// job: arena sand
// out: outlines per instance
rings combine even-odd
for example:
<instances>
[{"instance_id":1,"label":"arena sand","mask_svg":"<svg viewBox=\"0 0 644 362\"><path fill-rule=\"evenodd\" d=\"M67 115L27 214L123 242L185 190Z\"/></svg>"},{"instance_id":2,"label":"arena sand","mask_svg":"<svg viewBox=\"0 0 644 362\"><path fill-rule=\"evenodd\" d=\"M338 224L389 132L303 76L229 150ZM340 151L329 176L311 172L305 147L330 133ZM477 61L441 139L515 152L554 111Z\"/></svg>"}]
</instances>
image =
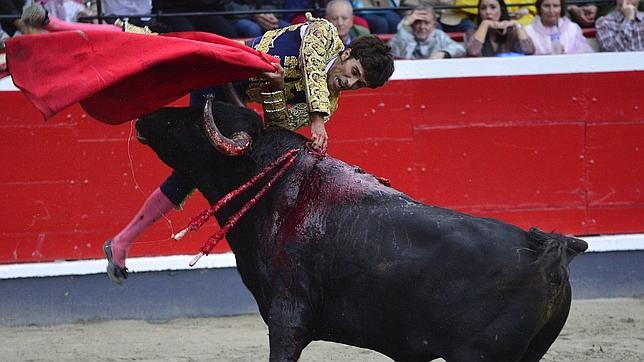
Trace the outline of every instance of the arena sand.
<instances>
[{"instance_id":1,"label":"arena sand","mask_svg":"<svg viewBox=\"0 0 644 362\"><path fill-rule=\"evenodd\" d=\"M267 329L258 314L231 317L188 319L180 319L169 321L95 321L53 326L0 327L0 360L5 361L160 361L268 361L268 342ZM574 301L568 323L543 361L644 361L644 298L625 298L621 299L602 299ZM371 351L328 342L314 342L304 350L301 361L391 361L387 357Z\"/></svg>"}]
</instances>

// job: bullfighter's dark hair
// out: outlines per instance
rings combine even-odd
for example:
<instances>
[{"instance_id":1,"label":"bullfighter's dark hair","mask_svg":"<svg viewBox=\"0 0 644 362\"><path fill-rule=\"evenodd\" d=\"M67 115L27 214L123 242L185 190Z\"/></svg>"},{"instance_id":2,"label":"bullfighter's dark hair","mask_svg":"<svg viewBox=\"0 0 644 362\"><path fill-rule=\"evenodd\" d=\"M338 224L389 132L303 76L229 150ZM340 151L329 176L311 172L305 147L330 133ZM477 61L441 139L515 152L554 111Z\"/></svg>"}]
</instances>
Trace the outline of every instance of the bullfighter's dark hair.
<instances>
[{"instance_id":1,"label":"bullfighter's dark hair","mask_svg":"<svg viewBox=\"0 0 644 362\"><path fill-rule=\"evenodd\" d=\"M381 86L392 76L394 69L394 60L390 47L377 37L372 35L355 38L346 48L351 50L350 57L357 59L361 64L365 72L365 79L369 88L376 88Z\"/></svg>"},{"instance_id":2,"label":"bullfighter's dark hair","mask_svg":"<svg viewBox=\"0 0 644 362\"><path fill-rule=\"evenodd\" d=\"M566 1L564 0L559 0L561 5L560 16L561 17L563 18L566 14L566 7L567 9ZM541 5L543 4L544 0L537 0L535 4L535 5L537 12L538 15L541 16Z\"/></svg>"}]
</instances>

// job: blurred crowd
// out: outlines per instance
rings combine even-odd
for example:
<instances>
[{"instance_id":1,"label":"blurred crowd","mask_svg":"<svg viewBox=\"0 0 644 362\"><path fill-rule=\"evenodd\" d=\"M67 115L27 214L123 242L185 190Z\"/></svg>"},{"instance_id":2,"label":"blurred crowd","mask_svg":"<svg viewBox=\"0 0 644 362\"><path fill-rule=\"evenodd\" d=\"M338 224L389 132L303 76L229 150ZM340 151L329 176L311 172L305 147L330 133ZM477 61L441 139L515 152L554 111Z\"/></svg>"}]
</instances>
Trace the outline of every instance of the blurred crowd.
<instances>
[{"instance_id":1,"label":"blurred crowd","mask_svg":"<svg viewBox=\"0 0 644 362\"><path fill-rule=\"evenodd\" d=\"M540 54L568 54L601 51L644 51L644 13L639 0L617 0L613 3L583 3L566 4L566 0L343 0L318 1L302 0L253 1L247 0L97 0L91 1L69 0L38 0L48 12L49 16L72 22L94 17L100 11L104 22L111 23L118 18L126 18L129 23L147 27L157 32L190 31L205 31L231 38L252 38L260 36L266 31L306 21L301 9L315 9L335 25L343 42L348 45L355 38L368 34L381 34L388 39L394 55L397 59L428 59L491 56L514 56ZM7 38L29 33L29 27L20 20L22 10L35 0L0 0L0 49ZM592 46L584 36L582 28L596 29L596 46ZM151 14L172 14L159 17Z\"/></svg>"}]
</instances>

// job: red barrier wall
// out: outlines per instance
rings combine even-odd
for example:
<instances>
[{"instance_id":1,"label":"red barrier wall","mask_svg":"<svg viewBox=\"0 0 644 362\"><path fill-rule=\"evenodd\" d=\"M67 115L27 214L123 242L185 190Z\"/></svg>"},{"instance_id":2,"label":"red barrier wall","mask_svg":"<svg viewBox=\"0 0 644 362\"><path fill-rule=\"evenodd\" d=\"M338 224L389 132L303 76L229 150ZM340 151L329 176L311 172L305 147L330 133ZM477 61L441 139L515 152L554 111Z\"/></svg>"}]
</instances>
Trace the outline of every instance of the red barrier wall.
<instances>
[{"instance_id":1,"label":"red barrier wall","mask_svg":"<svg viewBox=\"0 0 644 362\"><path fill-rule=\"evenodd\" d=\"M535 225L544 229L577 234L644 232L644 116L640 104L644 70L587 73L452 77L391 80L384 88L345 93L340 102L340 109L328 125L331 155L392 181L393 186L424 202L475 214L498 218L525 227ZM149 194L170 172L150 151L135 140L130 125L108 126L89 119L78 106L72 107L46 123L19 91L0 91L1 155L5 171L0 175L1 193L0 263L100 258L102 242L125 224ZM176 212L139 238L129 256L191 254L216 230L214 225L177 243L169 238L208 204L197 194L187 203L185 212ZM419 68L437 63L420 62ZM224 244L217 251L228 250Z\"/></svg>"}]
</instances>

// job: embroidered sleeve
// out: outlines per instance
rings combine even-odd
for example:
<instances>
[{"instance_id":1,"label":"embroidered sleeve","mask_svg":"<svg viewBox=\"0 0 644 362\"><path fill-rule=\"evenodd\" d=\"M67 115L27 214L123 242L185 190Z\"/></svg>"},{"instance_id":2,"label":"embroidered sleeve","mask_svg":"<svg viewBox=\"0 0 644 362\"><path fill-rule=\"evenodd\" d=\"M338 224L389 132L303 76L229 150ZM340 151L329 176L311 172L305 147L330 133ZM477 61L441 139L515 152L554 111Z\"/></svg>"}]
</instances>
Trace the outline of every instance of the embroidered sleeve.
<instances>
[{"instance_id":1,"label":"embroidered sleeve","mask_svg":"<svg viewBox=\"0 0 644 362\"><path fill-rule=\"evenodd\" d=\"M307 100L308 112L319 112L323 113L327 116L331 114L331 107L325 69L328 60L337 55L344 49L344 45L338 35L336 29L332 24L325 20L320 20L316 19L310 23L303 37L300 53L300 59L302 72L302 76Z\"/></svg>"}]
</instances>

